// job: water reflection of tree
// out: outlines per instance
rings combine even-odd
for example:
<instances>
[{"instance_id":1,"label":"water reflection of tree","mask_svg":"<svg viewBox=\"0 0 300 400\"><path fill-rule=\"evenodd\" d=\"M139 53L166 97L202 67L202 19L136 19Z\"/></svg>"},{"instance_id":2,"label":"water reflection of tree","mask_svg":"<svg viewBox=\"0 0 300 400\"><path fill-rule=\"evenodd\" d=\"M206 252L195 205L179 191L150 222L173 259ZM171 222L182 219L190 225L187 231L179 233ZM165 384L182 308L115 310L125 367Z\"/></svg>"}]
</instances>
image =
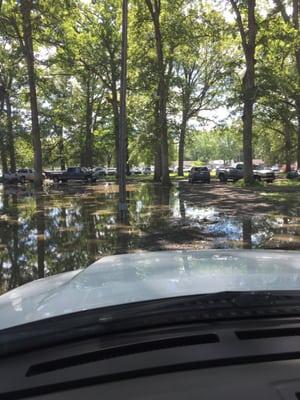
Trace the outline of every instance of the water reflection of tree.
<instances>
[{"instance_id":1,"label":"water reflection of tree","mask_svg":"<svg viewBox=\"0 0 300 400\"><path fill-rule=\"evenodd\" d=\"M252 221L250 217L245 217L242 222L243 240L243 248L246 249L251 249L252 247Z\"/></svg>"},{"instance_id":2,"label":"water reflection of tree","mask_svg":"<svg viewBox=\"0 0 300 400\"><path fill-rule=\"evenodd\" d=\"M9 239L7 223L5 220L5 215L7 215L9 206L8 201L8 197L7 193L3 192L2 193L1 200L2 204L1 211L0 209L0 214L2 217L0 220L0 243L1 247L0 251L1 263L1 271L0 280L1 278L0 291L1 293L5 291L6 291L6 284L5 279L6 277L3 268L4 263L8 261L7 259L8 255L8 247Z\"/></svg>"},{"instance_id":3,"label":"water reflection of tree","mask_svg":"<svg viewBox=\"0 0 300 400\"><path fill-rule=\"evenodd\" d=\"M20 280L19 257L19 247L18 224L18 208L17 195L13 193L12 198L12 205L10 213L12 225L10 227L12 235L12 247L9 247L9 254L11 262L11 278L9 288L14 288L20 284Z\"/></svg>"},{"instance_id":4,"label":"water reflection of tree","mask_svg":"<svg viewBox=\"0 0 300 400\"><path fill-rule=\"evenodd\" d=\"M36 219L37 241L37 262L38 278L43 278L45 274L45 208L44 197L41 195L36 195Z\"/></svg>"}]
</instances>

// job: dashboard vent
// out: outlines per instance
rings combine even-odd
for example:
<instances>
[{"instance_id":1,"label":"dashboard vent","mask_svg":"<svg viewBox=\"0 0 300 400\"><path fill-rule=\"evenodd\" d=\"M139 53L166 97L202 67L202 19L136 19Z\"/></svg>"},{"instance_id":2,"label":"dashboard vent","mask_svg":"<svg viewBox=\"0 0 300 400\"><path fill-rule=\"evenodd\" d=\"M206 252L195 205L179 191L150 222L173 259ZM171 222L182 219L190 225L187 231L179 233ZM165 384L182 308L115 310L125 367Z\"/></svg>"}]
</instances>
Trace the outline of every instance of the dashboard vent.
<instances>
[{"instance_id":1,"label":"dashboard vent","mask_svg":"<svg viewBox=\"0 0 300 400\"><path fill-rule=\"evenodd\" d=\"M205 335L199 335L189 336L161 339L153 341L130 344L120 346L82 354L50 361L33 365L27 371L26 376L28 377L62 369L102 360L118 357L134 354L177 347L214 343L218 343L219 339L217 335L213 334L207 334Z\"/></svg>"},{"instance_id":2,"label":"dashboard vent","mask_svg":"<svg viewBox=\"0 0 300 400\"><path fill-rule=\"evenodd\" d=\"M245 331L239 331L235 332L236 336L241 340L260 339L268 338L283 337L296 336L300 336L300 328L298 327L290 327L290 328L268 329L255 330Z\"/></svg>"}]
</instances>

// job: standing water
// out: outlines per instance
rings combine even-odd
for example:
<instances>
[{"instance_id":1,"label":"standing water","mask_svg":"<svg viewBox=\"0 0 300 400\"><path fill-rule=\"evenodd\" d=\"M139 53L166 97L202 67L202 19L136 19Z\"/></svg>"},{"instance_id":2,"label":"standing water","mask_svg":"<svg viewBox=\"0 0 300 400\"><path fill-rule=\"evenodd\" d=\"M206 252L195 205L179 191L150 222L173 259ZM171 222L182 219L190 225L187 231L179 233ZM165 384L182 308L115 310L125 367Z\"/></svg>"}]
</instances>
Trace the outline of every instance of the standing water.
<instances>
[{"instance_id":1,"label":"standing water","mask_svg":"<svg viewBox=\"0 0 300 400\"><path fill-rule=\"evenodd\" d=\"M128 185L129 216L126 224L118 224L118 185L106 183L93 186L62 185L50 186L42 193L36 193L28 187L19 187L1 188L0 193L0 294L8 290L32 280L59 273L85 267L97 259L105 255L143 250L151 251L158 250L216 248L267 248L300 249L300 216L293 210L285 216L276 214L237 216L212 206L190 204L181 194L178 186L163 189L158 185L148 183Z\"/></svg>"}]
</instances>

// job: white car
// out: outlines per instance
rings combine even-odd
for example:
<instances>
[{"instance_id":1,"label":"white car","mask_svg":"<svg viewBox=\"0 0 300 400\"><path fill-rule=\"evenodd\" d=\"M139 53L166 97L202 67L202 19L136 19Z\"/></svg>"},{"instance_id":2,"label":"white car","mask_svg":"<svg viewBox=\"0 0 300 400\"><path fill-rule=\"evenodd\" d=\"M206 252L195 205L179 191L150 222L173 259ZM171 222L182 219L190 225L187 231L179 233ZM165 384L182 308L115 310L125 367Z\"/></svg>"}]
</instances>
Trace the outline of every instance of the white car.
<instances>
[{"instance_id":1,"label":"white car","mask_svg":"<svg viewBox=\"0 0 300 400\"><path fill-rule=\"evenodd\" d=\"M152 167L143 167L141 170L142 174L148 175L152 173L151 168Z\"/></svg>"},{"instance_id":2,"label":"white car","mask_svg":"<svg viewBox=\"0 0 300 400\"><path fill-rule=\"evenodd\" d=\"M110 167L106 168L106 175L108 175L112 176L117 174L117 169L113 167Z\"/></svg>"},{"instance_id":3,"label":"white car","mask_svg":"<svg viewBox=\"0 0 300 400\"><path fill-rule=\"evenodd\" d=\"M34 177L35 175L33 170L29 168L21 168L23 169L18 169L17 172L16 171L18 177L19 177L21 182L29 181L33 182L34 181Z\"/></svg>"},{"instance_id":4,"label":"white car","mask_svg":"<svg viewBox=\"0 0 300 400\"><path fill-rule=\"evenodd\" d=\"M131 168L130 169L130 173L136 175L142 174L142 170L138 167L133 167Z\"/></svg>"},{"instance_id":5,"label":"white car","mask_svg":"<svg viewBox=\"0 0 300 400\"><path fill-rule=\"evenodd\" d=\"M97 167L93 168L93 175L97 178L105 176L107 173L106 168L104 167Z\"/></svg>"},{"instance_id":6,"label":"white car","mask_svg":"<svg viewBox=\"0 0 300 400\"><path fill-rule=\"evenodd\" d=\"M210 399L215 400L224 399L297 399L294 393L299 393L300 271L300 252L247 250L205 250L201 251L147 252L106 257L84 269L72 271L31 282L0 296L0 399L47 399L51 400L88 399L117 399L121 397L130 400L150 399L155 400Z\"/></svg>"}]
</instances>

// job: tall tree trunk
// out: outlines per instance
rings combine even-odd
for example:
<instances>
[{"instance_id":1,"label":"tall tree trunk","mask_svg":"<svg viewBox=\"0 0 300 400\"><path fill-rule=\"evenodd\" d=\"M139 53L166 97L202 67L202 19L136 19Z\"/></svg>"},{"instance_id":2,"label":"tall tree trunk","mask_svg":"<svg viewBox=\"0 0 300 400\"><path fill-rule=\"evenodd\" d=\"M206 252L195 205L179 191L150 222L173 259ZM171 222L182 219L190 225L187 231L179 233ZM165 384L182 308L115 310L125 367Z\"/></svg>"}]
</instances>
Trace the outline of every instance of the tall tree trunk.
<instances>
[{"instance_id":1,"label":"tall tree trunk","mask_svg":"<svg viewBox=\"0 0 300 400\"><path fill-rule=\"evenodd\" d=\"M246 67L246 72L243 81L242 89L243 99L243 146L244 168L244 179L246 184L251 184L253 181L253 168L252 161L253 157L252 142L253 110L256 96L255 77L255 57L256 43L257 27L255 14L256 0L249 0L246 2L247 12L247 27L245 28L243 24L242 14L236 1L237 0L230 0L235 13L237 23L240 33L245 57Z\"/></svg>"},{"instance_id":2,"label":"tall tree trunk","mask_svg":"<svg viewBox=\"0 0 300 400\"><path fill-rule=\"evenodd\" d=\"M159 182L161 181L162 171L161 152L161 146L159 141L158 143L156 143L155 159L154 162L154 182Z\"/></svg>"},{"instance_id":3,"label":"tall tree trunk","mask_svg":"<svg viewBox=\"0 0 300 400\"><path fill-rule=\"evenodd\" d=\"M162 172L161 148L160 132L159 121L159 95L158 90L156 94L154 113L154 120L155 118L154 125L155 131L156 141L154 145L154 179L153 177L154 182L161 182Z\"/></svg>"},{"instance_id":4,"label":"tall tree trunk","mask_svg":"<svg viewBox=\"0 0 300 400\"><path fill-rule=\"evenodd\" d=\"M3 131L0 126L0 154L2 170L3 173L7 173L8 171L8 166L6 150L6 144L4 131Z\"/></svg>"},{"instance_id":5,"label":"tall tree trunk","mask_svg":"<svg viewBox=\"0 0 300 400\"><path fill-rule=\"evenodd\" d=\"M299 41L295 52L296 70L297 70L298 78L298 83L296 95L296 102L297 122L297 166L299 170L300 168L300 95L299 91L300 79L300 48ZM300 4L299 0L293 0L293 17L292 15L294 29L295 28L297 30L298 34L300 33L299 24L299 20Z\"/></svg>"},{"instance_id":6,"label":"tall tree trunk","mask_svg":"<svg viewBox=\"0 0 300 400\"><path fill-rule=\"evenodd\" d=\"M290 127L288 122L287 121L284 123L284 127L285 145L285 157L286 165L285 172L290 172L291 170L291 161L292 163L291 154L292 145L291 136Z\"/></svg>"},{"instance_id":7,"label":"tall tree trunk","mask_svg":"<svg viewBox=\"0 0 300 400\"><path fill-rule=\"evenodd\" d=\"M155 1L153 5L152 0L146 0L146 3L150 12L154 28L158 71L158 78L159 80L158 85L159 107L159 137L161 144L161 155L162 177L162 185L170 185L171 183L169 175L168 142L167 108L168 88L166 82L166 68L163 50L163 43L160 26L160 11L161 3Z\"/></svg>"},{"instance_id":8,"label":"tall tree trunk","mask_svg":"<svg viewBox=\"0 0 300 400\"><path fill-rule=\"evenodd\" d=\"M162 185L170 185L171 183L169 175L169 166L168 145L168 129L167 124L166 105L167 107L166 100L167 98L166 87L164 79L164 74L161 73L160 84L160 118L161 140L161 153L162 175Z\"/></svg>"},{"instance_id":9,"label":"tall tree trunk","mask_svg":"<svg viewBox=\"0 0 300 400\"><path fill-rule=\"evenodd\" d=\"M91 87L91 81L89 77L87 78L86 87L86 122L85 127L86 125L85 139L84 162L84 166L87 167L93 167L93 134L92 130L93 120L93 91Z\"/></svg>"},{"instance_id":10,"label":"tall tree trunk","mask_svg":"<svg viewBox=\"0 0 300 400\"><path fill-rule=\"evenodd\" d=\"M252 136L253 114L253 108L254 102L248 97L247 99L247 94L245 93L244 105L243 110L243 149L244 171L244 179L246 184L251 184L253 181L253 168L252 161L253 157L252 140Z\"/></svg>"},{"instance_id":11,"label":"tall tree trunk","mask_svg":"<svg viewBox=\"0 0 300 400\"><path fill-rule=\"evenodd\" d=\"M253 167L252 162L253 158L252 141L253 115L253 109L256 95L255 80L255 57L256 35L256 27L255 12L256 0L250 0L248 3L248 32L249 38L245 53L246 63L246 72L244 82L244 100L243 123L243 144L244 166L244 179L246 184L251 184L253 181Z\"/></svg>"},{"instance_id":12,"label":"tall tree trunk","mask_svg":"<svg viewBox=\"0 0 300 400\"><path fill-rule=\"evenodd\" d=\"M13 129L12 118L12 114L10 98L8 94L7 94L5 99L6 103L7 117L7 124L8 148L10 159L10 169L13 173L14 172L16 171L16 167L15 148L15 143Z\"/></svg>"},{"instance_id":13,"label":"tall tree trunk","mask_svg":"<svg viewBox=\"0 0 300 400\"><path fill-rule=\"evenodd\" d=\"M127 144L127 68L128 46L128 0L122 0L122 35L121 58L120 94L120 111L119 134L118 172L119 199L118 222L123 223L128 219L127 212L126 179Z\"/></svg>"},{"instance_id":14,"label":"tall tree trunk","mask_svg":"<svg viewBox=\"0 0 300 400\"><path fill-rule=\"evenodd\" d=\"M9 172L8 171L7 156L6 152L6 148L5 133L1 127L0 125L0 159L3 173ZM5 95L5 89L4 87L0 85L0 118L2 115L4 107Z\"/></svg>"},{"instance_id":15,"label":"tall tree trunk","mask_svg":"<svg viewBox=\"0 0 300 400\"><path fill-rule=\"evenodd\" d=\"M299 36L299 26L300 28L299 20L300 4L299 0L292 0L292 18L288 15L286 6L284 0L273 0L277 8L281 13L282 17L284 21L295 29ZM298 41L297 47L295 51L295 60L296 68L298 76L298 83L295 95L295 102L297 117L297 164L298 170L300 167L300 95L299 91L300 77L300 46Z\"/></svg>"},{"instance_id":16,"label":"tall tree trunk","mask_svg":"<svg viewBox=\"0 0 300 400\"><path fill-rule=\"evenodd\" d=\"M40 135L39 121L36 88L36 78L34 62L34 56L32 35L31 14L33 0L21 0L21 8L23 31L24 46L23 48L27 66L28 79L30 95L31 114L32 130L32 137L34 153L35 185L38 189L42 187L43 182L42 173L42 153Z\"/></svg>"},{"instance_id":17,"label":"tall tree trunk","mask_svg":"<svg viewBox=\"0 0 300 400\"><path fill-rule=\"evenodd\" d=\"M118 164L119 146L119 106L118 102L117 77L115 65L115 64L112 58L110 62L111 72L112 70L111 77L111 86L112 102L111 100L113 115L113 122L115 141L115 156L117 172L118 174L119 168Z\"/></svg>"},{"instance_id":18,"label":"tall tree trunk","mask_svg":"<svg viewBox=\"0 0 300 400\"><path fill-rule=\"evenodd\" d=\"M184 160L185 139L186 133L187 119L184 111L183 113L182 120L180 130L179 146L178 153L178 176L184 176L183 168Z\"/></svg>"},{"instance_id":19,"label":"tall tree trunk","mask_svg":"<svg viewBox=\"0 0 300 400\"><path fill-rule=\"evenodd\" d=\"M300 169L300 97L299 100L296 101L296 105L297 119L297 168ZM299 80L300 78L300 72L299 74Z\"/></svg>"},{"instance_id":20,"label":"tall tree trunk","mask_svg":"<svg viewBox=\"0 0 300 400\"><path fill-rule=\"evenodd\" d=\"M60 167L62 171L66 169L65 157L64 150L64 145L63 130L63 126L58 126L57 129L56 127L59 138L59 141L58 146L59 150L60 166Z\"/></svg>"}]
</instances>

